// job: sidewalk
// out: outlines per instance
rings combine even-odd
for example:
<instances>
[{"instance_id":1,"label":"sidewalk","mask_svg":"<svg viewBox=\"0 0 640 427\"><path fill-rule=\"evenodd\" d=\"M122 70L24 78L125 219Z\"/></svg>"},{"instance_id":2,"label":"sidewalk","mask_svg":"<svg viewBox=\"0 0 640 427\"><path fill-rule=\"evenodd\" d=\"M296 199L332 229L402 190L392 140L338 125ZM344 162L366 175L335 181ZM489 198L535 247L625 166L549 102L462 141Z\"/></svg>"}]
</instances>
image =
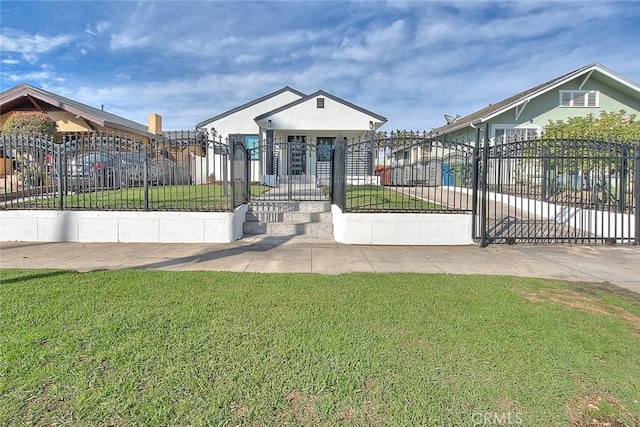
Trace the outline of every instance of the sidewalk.
<instances>
[{"instance_id":1,"label":"sidewalk","mask_svg":"<svg viewBox=\"0 0 640 427\"><path fill-rule=\"evenodd\" d=\"M492 245L486 248L475 246L432 247L347 245L305 238L254 237L226 244L54 243L22 242L0 242L0 268L50 268L86 271L98 269L132 269L189 270L264 272L299 272L327 274L336 274L352 272L399 272L510 275L556 279L584 282L607 282L640 293L640 246Z\"/></svg>"}]
</instances>

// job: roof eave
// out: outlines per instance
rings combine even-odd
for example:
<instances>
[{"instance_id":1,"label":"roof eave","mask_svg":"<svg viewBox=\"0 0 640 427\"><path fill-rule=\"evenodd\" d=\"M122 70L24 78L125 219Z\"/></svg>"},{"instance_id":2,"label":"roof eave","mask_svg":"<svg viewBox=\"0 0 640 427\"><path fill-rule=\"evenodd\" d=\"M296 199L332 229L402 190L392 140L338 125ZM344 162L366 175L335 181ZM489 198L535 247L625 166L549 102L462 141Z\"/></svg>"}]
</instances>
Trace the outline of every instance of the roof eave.
<instances>
[{"instance_id":1,"label":"roof eave","mask_svg":"<svg viewBox=\"0 0 640 427\"><path fill-rule=\"evenodd\" d=\"M210 118L200 122L196 124L196 128L201 128L207 125L220 119L255 105L266 100L281 94L288 91L293 93L303 98L306 96L304 93L288 86L285 87L273 92L253 100L234 108L226 111L222 113Z\"/></svg>"},{"instance_id":2,"label":"roof eave","mask_svg":"<svg viewBox=\"0 0 640 427\"><path fill-rule=\"evenodd\" d=\"M334 95L328 93L322 90L319 90L300 99L293 101L290 103L255 117L254 120L257 123L266 119L274 115L315 98L318 96L324 96L331 99L336 102L340 103L369 116L381 122L380 126L387 122L387 118L372 112L347 101Z\"/></svg>"},{"instance_id":3,"label":"roof eave","mask_svg":"<svg viewBox=\"0 0 640 427\"><path fill-rule=\"evenodd\" d=\"M41 101L67 112L101 126L105 127L105 121L101 118L92 115L49 96L27 85L19 85L17 90L0 99L0 105L10 102L22 97L32 96Z\"/></svg>"}]
</instances>

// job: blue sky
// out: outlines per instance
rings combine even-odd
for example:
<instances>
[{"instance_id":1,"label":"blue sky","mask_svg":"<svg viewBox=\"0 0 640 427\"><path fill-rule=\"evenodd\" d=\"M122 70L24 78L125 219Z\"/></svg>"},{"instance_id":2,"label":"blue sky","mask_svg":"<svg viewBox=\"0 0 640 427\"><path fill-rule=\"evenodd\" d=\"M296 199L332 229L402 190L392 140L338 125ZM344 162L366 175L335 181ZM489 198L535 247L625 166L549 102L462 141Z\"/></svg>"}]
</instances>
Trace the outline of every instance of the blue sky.
<instances>
[{"instance_id":1,"label":"blue sky","mask_svg":"<svg viewBox=\"0 0 640 427\"><path fill-rule=\"evenodd\" d=\"M46 2L1 0L0 5L0 87L3 91L20 83L28 83L145 124L150 111L163 115L164 129L192 129L196 123L287 85L307 93L322 89L389 118L383 130L404 129L427 130L444 124L443 114L464 115L533 86L590 63L599 62L634 81L640 83L640 1L607 2L593 1L432 2L428 1L295 1L232 2L214 1L120 1Z\"/></svg>"}]
</instances>

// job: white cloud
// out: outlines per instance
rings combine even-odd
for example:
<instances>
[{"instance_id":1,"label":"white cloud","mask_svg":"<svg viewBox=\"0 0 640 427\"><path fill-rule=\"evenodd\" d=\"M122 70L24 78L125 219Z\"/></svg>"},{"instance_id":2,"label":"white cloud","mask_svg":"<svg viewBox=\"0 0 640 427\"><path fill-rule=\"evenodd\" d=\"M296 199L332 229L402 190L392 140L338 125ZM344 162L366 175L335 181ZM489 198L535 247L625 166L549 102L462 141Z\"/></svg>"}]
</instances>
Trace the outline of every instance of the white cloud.
<instances>
[{"instance_id":1,"label":"white cloud","mask_svg":"<svg viewBox=\"0 0 640 427\"><path fill-rule=\"evenodd\" d=\"M150 46L152 43L152 39L150 35L144 36L138 36L131 34L121 33L111 35L110 40L110 49L115 50L133 48L137 48Z\"/></svg>"},{"instance_id":2,"label":"white cloud","mask_svg":"<svg viewBox=\"0 0 640 427\"><path fill-rule=\"evenodd\" d=\"M106 21L100 21L96 24L95 28L97 33L100 34L102 33L111 27L112 25L110 22Z\"/></svg>"},{"instance_id":3,"label":"white cloud","mask_svg":"<svg viewBox=\"0 0 640 427\"><path fill-rule=\"evenodd\" d=\"M31 81L44 82L49 82L54 81L60 83L66 80L62 77L58 76L53 72L45 70L34 72L19 75L15 74L10 74L7 76L10 81L17 82Z\"/></svg>"},{"instance_id":4,"label":"white cloud","mask_svg":"<svg viewBox=\"0 0 640 427\"><path fill-rule=\"evenodd\" d=\"M358 62L379 60L383 61L389 58L407 37L407 32L404 20L397 20L386 26L374 26L367 28L361 33L354 36L344 38L341 43L339 49L334 51L332 55L332 59L337 60L345 60Z\"/></svg>"},{"instance_id":5,"label":"white cloud","mask_svg":"<svg viewBox=\"0 0 640 427\"><path fill-rule=\"evenodd\" d=\"M91 20L86 32L102 37L83 36L88 42L74 51L100 51L110 41L109 62L93 63L93 55L77 56L82 64L64 74L68 82L57 82L52 69L30 68L24 72L52 86L53 91L93 106L105 105L106 110L145 124L150 110L163 114L166 129L192 128L198 122L287 85L309 93L321 88L387 117L391 128L429 129L443 124L443 114L466 114L596 60L637 81L637 62L628 42L639 34L601 24L640 14L633 3L483 2L354 2L286 3L274 2L144 2L133 6L125 1L116 8L122 15L106 14L112 22ZM136 50L135 61L122 54L121 50Z\"/></svg>"},{"instance_id":6,"label":"white cloud","mask_svg":"<svg viewBox=\"0 0 640 427\"><path fill-rule=\"evenodd\" d=\"M257 63L264 58L263 57L262 55L252 55L244 54L238 56L234 58L234 62L238 64L246 64Z\"/></svg>"},{"instance_id":7,"label":"white cloud","mask_svg":"<svg viewBox=\"0 0 640 427\"><path fill-rule=\"evenodd\" d=\"M26 59L31 62L35 61L41 54L47 53L68 44L73 40L73 36L67 35L49 36L37 34L30 34L23 31L8 28L1 31L0 38L0 51L7 52L19 53Z\"/></svg>"},{"instance_id":8,"label":"white cloud","mask_svg":"<svg viewBox=\"0 0 640 427\"><path fill-rule=\"evenodd\" d=\"M20 61L10 58L6 59L3 59L1 62L4 64L8 65L12 65L19 64L20 62Z\"/></svg>"}]
</instances>

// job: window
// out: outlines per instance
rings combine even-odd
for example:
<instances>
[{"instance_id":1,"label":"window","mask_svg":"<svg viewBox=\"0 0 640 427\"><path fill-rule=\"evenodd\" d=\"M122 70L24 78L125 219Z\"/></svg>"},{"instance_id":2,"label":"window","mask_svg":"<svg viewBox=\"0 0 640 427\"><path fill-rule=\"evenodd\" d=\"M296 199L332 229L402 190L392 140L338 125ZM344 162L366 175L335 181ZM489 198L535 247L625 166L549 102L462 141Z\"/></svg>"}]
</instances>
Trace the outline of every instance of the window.
<instances>
[{"instance_id":1,"label":"window","mask_svg":"<svg viewBox=\"0 0 640 427\"><path fill-rule=\"evenodd\" d=\"M577 91L560 91L560 107L599 107L599 91Z\"/></svg>"},{"instance_id":2,"label":"window","mask_svg":"<svg viewBox=\"0 0 640 427\"><path fill-rule=\"evenodd\" d=\"M235 134L230 136L230 142L238 139L242 140L244 145L249 151L250 159L255 160L259 159L259 135L251 135Z\"/></svg>"},{"instance_id":3,"label":"window","mask_svg":"<svg viewBox=\"0 0 640 427\"><path fill-rule=\"evenodd\" d=\"M327 161L331 161L331 153L335 146L335 138L331 137L318 137L317 140L316 150L317 156L317 162Z\"/></svg>"},{"instance_id":4,"label":"window","mask_svg":"<svg viewBox=\"0 0 640 427\"><path fill-rule=\"evenodd\" d=\"M494 129L494 144L501 144L518 141L522 141L534 138L538 136L539 130L538 128L511 127L506 125L501 126L496 126Z\"/></svg>"},{"instance_id":5,"label":"window","mask_svg":"<svg viewBox=\"0 0 640 427\"><path fill-rule=\"evenodd\" d=\"M320 109L324 109L324 103L325 99L320 97L318 98L317 99L317 108Z\"/></svg>"}]
</instances>

